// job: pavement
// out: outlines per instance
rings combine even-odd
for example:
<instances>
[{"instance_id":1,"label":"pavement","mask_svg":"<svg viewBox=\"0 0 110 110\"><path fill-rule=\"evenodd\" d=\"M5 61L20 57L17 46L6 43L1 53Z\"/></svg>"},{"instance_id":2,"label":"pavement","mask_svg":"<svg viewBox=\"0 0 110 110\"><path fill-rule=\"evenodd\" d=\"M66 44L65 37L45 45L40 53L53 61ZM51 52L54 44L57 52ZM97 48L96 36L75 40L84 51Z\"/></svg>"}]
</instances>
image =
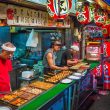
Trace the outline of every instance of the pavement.
<instances>
[{"instance_id":1,"label":"pavement","mask_svg":"<svg viewBox=\"0 0 110 110\"><path fill-rule=\"evenodd\" d=\"M99 93L92 94L81 107L79 110L110 110L110 91L108 91L108 94L103 93L105 94L101 94L101 91L99 95Z\"/></svg>"}]
</instances>

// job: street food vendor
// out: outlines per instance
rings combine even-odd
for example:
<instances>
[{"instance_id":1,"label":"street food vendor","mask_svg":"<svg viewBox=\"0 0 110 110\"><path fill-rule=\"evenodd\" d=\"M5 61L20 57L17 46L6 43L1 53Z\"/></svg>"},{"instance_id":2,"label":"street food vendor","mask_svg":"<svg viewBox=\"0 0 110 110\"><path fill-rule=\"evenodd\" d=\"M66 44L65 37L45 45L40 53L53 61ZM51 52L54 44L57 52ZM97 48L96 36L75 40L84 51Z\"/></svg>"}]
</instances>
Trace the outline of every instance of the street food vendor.
<instances>
[{"instance_id":1,"label":"street food vendor","mask_svg":"<svg viewBox=\"0 0 110 110\"><path fill-rule=\"evenodd\" d=\"M77 46L71 46L69 49L65 50L66 51L62 54L61 63L62 66L73 66L74 64L78 63L78 59L74 57L78 54L79 50L79 47Z\"/></svg>"},{"instance_id":2,"label":"street food vendor","mask_svg":"<svg viewBox=\"0 0 110 110\"><path fill-rule=\"evenodd\" d=\"M57 40L53 42L52 41L51 48L48 49L45 53L43 59L44 73L47 74L50 72L54 71L55 70L66 70L69 68L65 66L63 67L56 66L55 62L56 56L56 52L60 50L61 46L61 42Z\"/></svg>"},{"instance_id":3,"label":"street food vendor","mask_svg":"<svg viewBox=\"0 0 110 110\"><path fill-rule=\"evenodd\" d=\"M12 66L10 58L12 58L13 54L16 49L16 48L12 43L8 42L6 43L5 43L1 46L2 50L0 54L0 97L1 97L5 94L10 92L11 91L10 80L9 72L12 70Z\"/></svg>"}]
</instances>

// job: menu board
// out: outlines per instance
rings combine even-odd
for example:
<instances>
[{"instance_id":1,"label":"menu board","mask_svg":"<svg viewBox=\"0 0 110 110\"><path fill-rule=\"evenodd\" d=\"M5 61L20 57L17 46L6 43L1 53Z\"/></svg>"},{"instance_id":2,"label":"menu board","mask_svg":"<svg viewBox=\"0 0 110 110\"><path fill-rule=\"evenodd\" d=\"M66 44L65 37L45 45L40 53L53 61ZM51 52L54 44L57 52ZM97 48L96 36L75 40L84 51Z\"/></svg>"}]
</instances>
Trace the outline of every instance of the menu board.
<instances>
[{"instance_id":1,"label":"menu board","mask_svg":"<svg viewBox=\"0 0 110 110\"><path fill-rule=\"evenodd\" d=\"M48 22L48 13L41 11L37 11L33 9L26 8L12 5L8 5L7 12L7 24L10 25L19 25L34 26L45 26L49 24L47 24Z\"/></svg>"}]
</instances>

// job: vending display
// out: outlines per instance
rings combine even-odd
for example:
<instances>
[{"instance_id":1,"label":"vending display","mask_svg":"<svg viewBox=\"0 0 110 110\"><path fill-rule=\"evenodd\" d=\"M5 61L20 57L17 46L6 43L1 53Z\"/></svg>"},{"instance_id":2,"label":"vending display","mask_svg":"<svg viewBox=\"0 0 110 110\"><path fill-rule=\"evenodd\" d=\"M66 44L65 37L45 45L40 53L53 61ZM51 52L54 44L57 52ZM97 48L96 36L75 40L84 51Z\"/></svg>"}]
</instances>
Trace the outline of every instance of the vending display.
<instances>
[{"instance_id":1,"label":"vending display","mask_svg":"<svg viewBox=\"0 0 110 110\"><path fill-rule=\"evenodd\" d=\"M100 46L98 42L95 43L95 42L91 43L88 43L87 47L86 48L86 56L87 60L96 61L100 60L101 47Z\"/></svg>"}]
</instances>

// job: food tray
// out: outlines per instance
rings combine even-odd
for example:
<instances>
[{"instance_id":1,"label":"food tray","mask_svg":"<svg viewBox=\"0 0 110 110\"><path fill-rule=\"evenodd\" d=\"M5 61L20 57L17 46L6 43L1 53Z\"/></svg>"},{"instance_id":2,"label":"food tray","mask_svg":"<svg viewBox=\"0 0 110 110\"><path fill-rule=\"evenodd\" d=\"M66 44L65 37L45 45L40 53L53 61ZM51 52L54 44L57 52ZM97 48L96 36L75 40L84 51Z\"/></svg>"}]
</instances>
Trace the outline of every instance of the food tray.
<instances>
[{"instance_id":1,"label":"food tray","mask_svg":"<svg viewBox=\"0 0 110 110\"><path fill-rule=\"evenodd\" d=\"M58 74L51 77L45 80L47 82L54 83L58 83L59 81L72 74L72 72L70 71L63 71L59 73Z\"/></svg>"},{"instance_id":2,"label":"food tray","mask_svg":"<svg viewBox=\"0 0 110 110\"><path fill-rule=\"evenodd\" d=\"M45 82L37 81L32 83L28 86L34 87L45 90L47 90L53 87L55 85L47 82Z\"/></svg>"},{"instance_id":3,"label":"food tray","mask_svg":"<svg viewBox=\"0 0 110 110\"><path fill-rule=\"evenodd\" d=\"M9 93L11 94L4 95L0 100L7 102L9 102L19 96Z\"/></svg>"},{"instance_id":4,"label":"food tray","mask_svg":"<svg viewBox=\"0 0 110 110\"><path fill-rule=\"evenodd\" d=\"M27 92L26 92L18 97L22 98L28 100L28 101L35 97L37 95Z\"/></svg>"},{"instance_id":5,"label":"food tray","mask_svg":"<svg viewBox=\"0 0 110 110\"><path fill-rule=\"evenodd\" d=\"M22 91L28 92L36 95L36 96L42 93L43 91L43 90L33 87L28 87L30 86L21 88Z\"/></svg>"},{"instance_id":6,"label":"food tray","mask_svg":"<svg viewBox=\"0 0 110 110\"><path fill-rule=\"evenodd\" d=\"M14 105L15 106L20 106L26 103L27 102L29 101L27 100L19 97L15 99L11 101L10 100L10 104Z\"/></svg>"},{"instance_id":7,"label":"food tray","mask_svg":"<svg viewBox=\"0 0 110 110\"><path fill-rule=\"evenodd\" d=\"M82 63L77 63L77 64L69 68L71 70L77 70L82 66L84 66L88 64L89 63L85 63L81 62Z\"/></svg>"},{"instance_id":8,"label":"food tray","mask_svg":"<svg viewBox=\"0 0 110 110\"><path fill-rule=\"evenodd\" d=\"M21 106L35 97L39 95L43 92L43 90L31 87L27 86L25 87L24 87L19 90L12 92L11 93L4 96L1 100L2 101L5 103L9 104L7 105L12 105L16 107Z\"/></svg>"},{"instance_id":9,"label":"food tray","mask_svg":"<svg viewBox=\"0 0 110 110\"><path fill-rule=\"evenodd\" d=\"M20 90L16 90L17 91L13 91L11 94L18 96L22 95L23 93L24 95L24 91Z\"/></svg>"}]
</instances>

